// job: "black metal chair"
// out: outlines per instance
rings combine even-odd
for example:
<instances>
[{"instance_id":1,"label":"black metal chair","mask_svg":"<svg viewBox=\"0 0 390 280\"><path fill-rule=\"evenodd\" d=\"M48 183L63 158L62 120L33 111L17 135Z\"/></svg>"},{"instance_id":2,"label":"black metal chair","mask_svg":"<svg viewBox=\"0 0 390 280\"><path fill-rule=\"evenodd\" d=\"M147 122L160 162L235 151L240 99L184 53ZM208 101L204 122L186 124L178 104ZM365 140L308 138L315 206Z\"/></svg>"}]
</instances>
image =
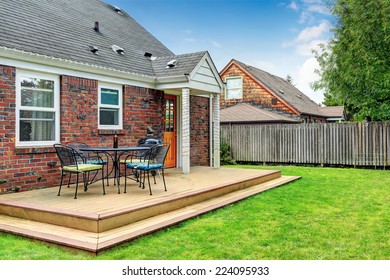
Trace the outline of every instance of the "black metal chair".
<instances>
[{"instance_id":1,"label":"black metal chair","mask_svg":"<svg viewBox=\"0 0 390 280\"><path fill-rule=\"evenodd\" d=\"M156 184L156 179L155 177L158 171L161 171L165 191L167 191L164 172L165 168L165 160L170 147L168 143L159 144L152 146L145 156L144 161L128 163L126 166L126 169L131 169L137 172L140 172L140 187L145 188L146 174L148 178L148 183L150 195L152 195L150 180L150 175L151 173L154 179L154 184ZM125 193L126 191L126 181L125 179ZM143 173L143 181L141 179Z\"/></svg>"},{"instance_id":2,"label":"black metal chair","mask_svg":"<svg viewBox=\"0 0 390 280\"><path fill-rule=\"evenodd\" d=\"M72 174L76 174L76 186L74 199L77 199L78 186L79 174L83 175L84 190L87 191L88 180L86 175L89 175L90 172L97 172L101 171L102 177L103 195L105 195L104 176L104 168L102 164L97 164L85 163L84 161L80 162L80 155L76 150L69 146L61 144L54 144L54 147L59 158L61 163L61 180L60 187L58 193L58 197L60 194L63 182L63 178L66 173Z\"/></svg>"},{"instance_id":3,"label":"black metal chair","mask_svg":"<svg viewBox=\"0 0 390 280\"><path fill-rule=\"evenodd\" d=\"M137 163L144 162L146 161L149 154L149 150L143 150L143 151L123 153L121 156L122 159L119 162L120 165L134 164ZM137 146L138 147L151 147L157 144L161 144L163 143L160 139L154 138L143 138L138 141ZM132 168L133 172L132 174L127 174L127 168L125 166L125 183L126 185L127 175L131 175L135 177L137 182L139 182L139 175L140 175L139 171L133 169Z\"/></svg>"},{"instance_id":4,"label":"black metal chair","mask_svg":"<svg viewBox=\"0 0 390 280\"><path fill-rule=\"evenodd\" d=\"M98 164L102 165L106 167L106 173L105 171L106 176L107 186L109 186L109 180L108 159L107 154L103 157L98 154L89 152L87 151L81 151L80 149L89 147L89 145L83 142L68 142L66 145L71 147L72 148L77 151L78 155L82 158L83 162L83 163L92 164Z\"/></svg>"}]
</instances>

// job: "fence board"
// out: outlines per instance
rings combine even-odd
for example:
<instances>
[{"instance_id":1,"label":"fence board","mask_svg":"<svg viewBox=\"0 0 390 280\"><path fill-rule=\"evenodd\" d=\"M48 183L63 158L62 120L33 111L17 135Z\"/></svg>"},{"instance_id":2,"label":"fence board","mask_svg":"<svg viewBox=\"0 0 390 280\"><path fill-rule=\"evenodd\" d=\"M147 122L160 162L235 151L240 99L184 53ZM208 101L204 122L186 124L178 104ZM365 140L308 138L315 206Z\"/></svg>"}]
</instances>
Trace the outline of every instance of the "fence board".
<instances>
[{"instance_id":1,"label":"fence board","mask_svg":"<svg viewBox=\"0 0 390 280\"><path fill-rule=\"evenodd\" d=\"M386 167L390 165L390 122L371 122L369 123L327 123L280 125L221 125L221 140L230 144L231 154L235 160L244 162L317 164L326 165L340 165Z\"/></svg>"}]
</instances>

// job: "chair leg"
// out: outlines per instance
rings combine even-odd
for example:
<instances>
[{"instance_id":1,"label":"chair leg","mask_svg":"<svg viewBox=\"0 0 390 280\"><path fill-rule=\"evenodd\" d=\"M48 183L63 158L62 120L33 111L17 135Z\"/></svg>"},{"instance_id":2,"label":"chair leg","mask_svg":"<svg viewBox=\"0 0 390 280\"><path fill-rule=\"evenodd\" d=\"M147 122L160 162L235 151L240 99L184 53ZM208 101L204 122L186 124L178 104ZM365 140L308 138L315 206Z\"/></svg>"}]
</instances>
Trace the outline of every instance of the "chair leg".
<instances>
[{"instance_id":1,"label":"chair leg","mask_svg":"<svg viewBox=\"0 0 390 280\"><path fill-rule=\"evenodd\" d=\"M63 183L63 179L64 175L63 171L61 171L61 178L59 190L57 196L60 196L61 188Z\"/></svg>"},{"instance_id":2,"label":"chair leg","mask_svg":"<svg viewBox=\"0 0 390 280\"><path fill-rule=\"evenodd\" d=\"M152 194L152 193L150 181L150 173L148 170L147 174L148 172L148 183L150 194L151 196Z\"/></svg>"},{"instance_id":3,"label":"chair leg","mask_svg":"<svg viewBox=\"0 0 390 280\"><path fill-rule=\"evenodd\" d=\"M125 166L125 180L124 193L126 193L127 187L127 169L128 169L126 165Z\"/></svg>"},{"instance_id":4,"label":"chair leg","mask_svg":"<svg viewBox=\"0 0 390 280\"><path fill-rule=\"evenodd\" d=\"M162 169L162 173L161 171L162 175L164 186L165 191L167 191L165 179L164 173L164 169Z\"/></svg>"},{"instance_id":5,"label":"chair leg","mask_svg":"<svg viewBox=\"0 0 390 280\"><path fill-rule=\"evenodd\" d=\"M106 195L104 181L104 166L102 166L102 170L101 171L102 175L100 176L102 176L102 180L100 181L102 181L103 191L103 195Z\"/></svg>"},{"instance_id":6,"label":"chair leg","mask_svg":"<svg viewBox=\"0 0 390 280\"><path fill-rule=\"evenodd\" d=\"M69 177L67 187L68 189L70 186L72 174L73 173L69 173Z\"/></svg>"},{"instance_id":7,"label":"chair leg","mask_svg":"<svg viewBox=\"0 0 390 280\"><path fill-rule=\"evenodd\" d=\"M78 179L79 177L77 173L76 180L76 184L75 195L74 199L77 199L78 185Z\"/></svg>"}]
</instances>

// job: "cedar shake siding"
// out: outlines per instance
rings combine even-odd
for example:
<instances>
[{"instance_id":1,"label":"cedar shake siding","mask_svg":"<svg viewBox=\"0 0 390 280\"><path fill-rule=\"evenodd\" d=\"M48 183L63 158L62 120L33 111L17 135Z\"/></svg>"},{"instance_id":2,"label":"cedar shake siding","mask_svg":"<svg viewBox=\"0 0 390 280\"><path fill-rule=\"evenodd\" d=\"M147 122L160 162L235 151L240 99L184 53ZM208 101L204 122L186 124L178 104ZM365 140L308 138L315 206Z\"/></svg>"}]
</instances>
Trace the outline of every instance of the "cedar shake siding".
<instances>
[{"instance_id":1,"label":"cedar shake siding","mask_svg":"<svg viewBox=\"0 0 390 280\"><path fill-rule=\"evenodd\" d=\"M221 78L225 81L226 77L234 77L239 76L243 78L243 99L225 99L225 93L221 95L221 109L223 109L239 103L246 103L263 108L272 108L278 111L284 112L290 114L296 114L291 109L279 100L251 77L234 64L233 64L222 74Z\"/></svg>"}]
</instances>

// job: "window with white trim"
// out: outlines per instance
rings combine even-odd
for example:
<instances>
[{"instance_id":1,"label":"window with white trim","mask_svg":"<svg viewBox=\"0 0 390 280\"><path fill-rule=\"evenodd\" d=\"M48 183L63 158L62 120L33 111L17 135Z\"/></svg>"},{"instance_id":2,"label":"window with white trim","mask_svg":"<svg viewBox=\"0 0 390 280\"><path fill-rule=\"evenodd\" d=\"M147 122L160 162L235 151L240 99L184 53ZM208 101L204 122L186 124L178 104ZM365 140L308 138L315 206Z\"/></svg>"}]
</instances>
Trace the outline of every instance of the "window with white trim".
<instances>
[{"instance_id":1,"label":"window with white trim","mask_svg":"<svg viewBox=\"0 0 390 280\"><path fill-rule=\"evenodd\" d=\"M60 111L59 100L60 96L59 91L59 76L48 74L38 73L22 70L17 70L16 75L16 146L43 146L52 145L60 141Z\"/></svg>"},{"instance_id":2,"label":"window with white trim","mask_svg":"<svg viewBox=\"0 0 390 280\"><path fill-rule=\"evenodd\" d=\"M243 81L242 77L227 77L226 80L226 90L225 99L242 99L243 97Z\"/></svg>"},{"instance_id":3,"label":"window with white trim","mask_svg":"<svg viewBox=\"0 0 390 280\"><path fill-rule=\"evenodd\" d=\"M122 129L122 114L123 110L122 105L122 86L118 85L112 84L99 83L99 114L98 118L99 126L98 124L99 129Z\"/></svg>"}]
</instances>

